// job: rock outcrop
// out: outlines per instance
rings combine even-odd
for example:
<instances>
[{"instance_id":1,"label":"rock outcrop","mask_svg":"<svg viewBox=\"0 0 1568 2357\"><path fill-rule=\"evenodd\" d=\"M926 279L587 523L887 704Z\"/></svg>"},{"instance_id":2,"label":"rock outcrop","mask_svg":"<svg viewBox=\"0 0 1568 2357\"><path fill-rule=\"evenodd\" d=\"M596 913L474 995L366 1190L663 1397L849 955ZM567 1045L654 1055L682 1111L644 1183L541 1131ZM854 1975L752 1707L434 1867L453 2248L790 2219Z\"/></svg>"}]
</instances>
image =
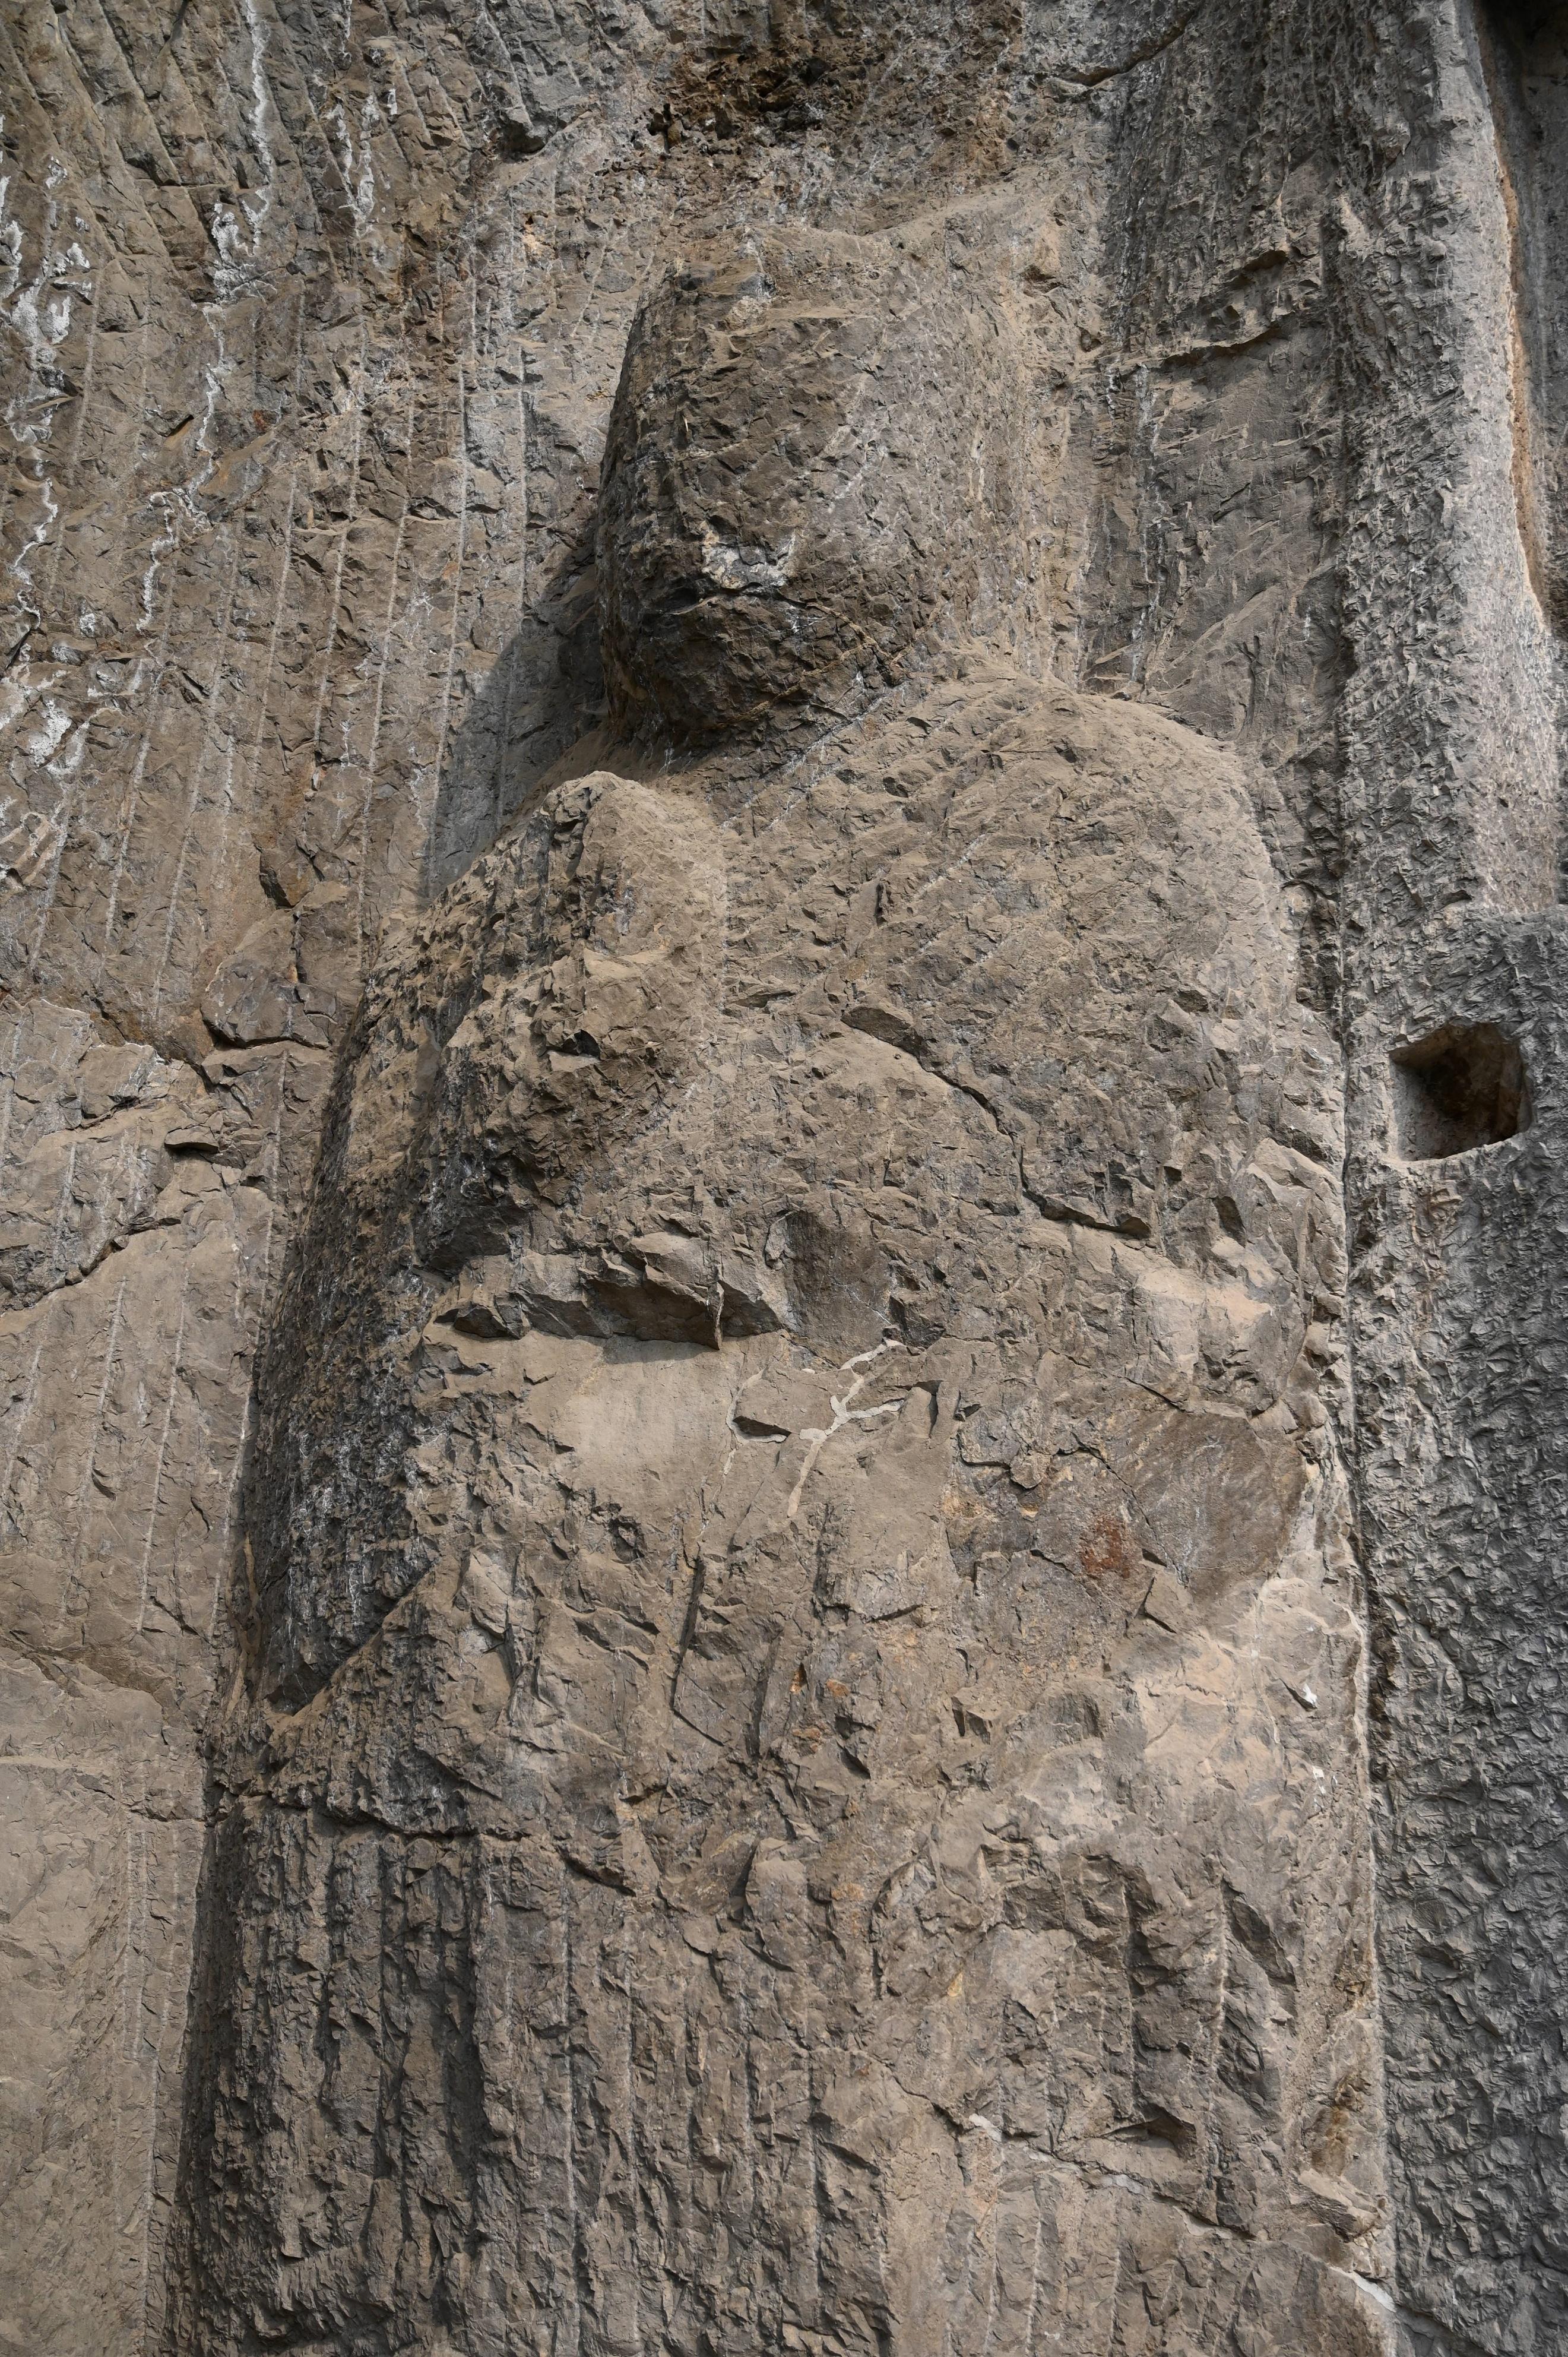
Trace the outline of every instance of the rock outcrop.
<instances>
[{"instance_id":1,"label":"rock outcrop","mask_svg":"<svg viewBox=\"0 0 1568 2357\"><path fill-rule=\"evenodd\" d=\"M55 2352L742 2351L1547 2352L1564 2335L1555 1544L1560 553L1557 207L1568 62L1552 19L1489 5L720 0L318 12L263 0L158 17L68 0L5 30L9 565L1 1457L6 2346Z\"/></svg>"}]
</instances>

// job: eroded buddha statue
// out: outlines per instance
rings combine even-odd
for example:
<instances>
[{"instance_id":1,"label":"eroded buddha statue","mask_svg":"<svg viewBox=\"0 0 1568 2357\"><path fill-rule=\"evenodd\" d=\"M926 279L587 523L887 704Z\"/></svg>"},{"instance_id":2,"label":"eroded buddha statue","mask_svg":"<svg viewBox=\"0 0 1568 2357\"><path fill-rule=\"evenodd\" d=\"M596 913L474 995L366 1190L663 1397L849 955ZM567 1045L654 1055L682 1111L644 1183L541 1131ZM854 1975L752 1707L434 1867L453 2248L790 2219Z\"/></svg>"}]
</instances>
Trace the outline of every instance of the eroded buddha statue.
<instances>
[{"instance_id":1,"label":"eroded buddha statue","mask_svg":"<svg viewBox=\"0 0 1568 2357\"><path fill-rule=\"evenodd\" d=\"M1342 1278L1337 1056L1296 992L1296 954L1238 762L1153 711L1042 676L1023 640L1028 361L1006 245L947 221L874 237L771 229L671 267L632 334L604 471L601 596L613 721L441 899L384 947L353 1030L262 1398L208 2000L220 2018L191 2189L202 2348L447 2352L1240 2352L1338 2357L1384 2345L1359 2273L1380 2232L1359 1606L1332 1428Z\"/></svg>"}]
</instances>

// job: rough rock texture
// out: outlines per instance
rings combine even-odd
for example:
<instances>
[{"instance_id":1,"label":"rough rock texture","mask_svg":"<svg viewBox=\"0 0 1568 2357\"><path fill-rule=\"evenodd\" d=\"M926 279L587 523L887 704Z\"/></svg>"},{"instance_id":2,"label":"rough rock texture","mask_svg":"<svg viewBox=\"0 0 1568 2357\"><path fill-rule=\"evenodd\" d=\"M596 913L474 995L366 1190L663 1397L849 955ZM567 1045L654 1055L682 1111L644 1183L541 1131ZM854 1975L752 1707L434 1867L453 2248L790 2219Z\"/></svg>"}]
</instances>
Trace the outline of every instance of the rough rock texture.
<instances>
[{"instance_id":1,"label":"rough rock texture","mask_svg":"<svg viewBox=\"0 0 1568 2357\"><path fill-rule=\"evenodd\" d=\"M1293 969L1245 795L1213 751L1161 723L984 672L815 748L786 794L762 787L725 826L694 792L596 774L559 790L379 968L349 1054L316 1200L263 1390L253 1512L256 1684L287 1702L227 1814L217 1876L211 2103L188 2179L202 2289L186 2345L242 2348L249 2322L329 2336L371 2316L391 2349L441 2330L490 2346L574 2313L586 2337L742 2348L790 2330L860 2345L1093 2332L1149 2310L1159 2345L1226 2345L1262 2309L1299 2349L1378 2345L1350 2275L1380 2203L1358 1634L1342 1480L1319 1432L1320 1302L1341 1295L1335 1061L1292 1003ZM360 1984L365 1930L430 1905L441 1928L407 1982ZM434 2115L415 2090L434 2072L455 2093Z\"/></svg>"},{"instance_id":2,"label":"rough rock texture","mask_svg":"<svg viewBox=\"0 0 1568 2357\"><path fill-rule=\"evenodd\" d=\"M349 9L63 0L4 25L0 285L12 466L5 522L0 1515L3 2343L24 2352L471 2352L570 2348L1548 2352L1565 2342L1557 1329L1563 167L1568 66L1560 11L1489 0L365 0Z\"/></svg>"}]
</instances>

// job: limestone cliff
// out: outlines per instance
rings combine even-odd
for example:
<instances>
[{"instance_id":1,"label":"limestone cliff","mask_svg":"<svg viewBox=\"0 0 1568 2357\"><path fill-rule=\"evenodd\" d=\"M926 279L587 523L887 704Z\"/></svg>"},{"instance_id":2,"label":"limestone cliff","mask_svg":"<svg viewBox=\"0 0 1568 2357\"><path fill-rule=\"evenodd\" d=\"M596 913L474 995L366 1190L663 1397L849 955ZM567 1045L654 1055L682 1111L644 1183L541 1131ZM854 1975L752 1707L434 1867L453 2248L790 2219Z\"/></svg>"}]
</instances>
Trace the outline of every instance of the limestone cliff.
<instances>
[{"instance_id":1,"label":"limestone cliff","mask_svg":"<svg viewBox=\"0 0 1568 2357\"><path fill-rule=\"evenodd\" d=\"M1557 1371L1562 297L1556 232L1568 120L1562 12L1480 0L426 0L426 5L62 0L1 27L5 432L0 1522L5 2343L28 2352L982 2350L1542 2352L1564 2346Z\"/></svg>"}]
</instances>

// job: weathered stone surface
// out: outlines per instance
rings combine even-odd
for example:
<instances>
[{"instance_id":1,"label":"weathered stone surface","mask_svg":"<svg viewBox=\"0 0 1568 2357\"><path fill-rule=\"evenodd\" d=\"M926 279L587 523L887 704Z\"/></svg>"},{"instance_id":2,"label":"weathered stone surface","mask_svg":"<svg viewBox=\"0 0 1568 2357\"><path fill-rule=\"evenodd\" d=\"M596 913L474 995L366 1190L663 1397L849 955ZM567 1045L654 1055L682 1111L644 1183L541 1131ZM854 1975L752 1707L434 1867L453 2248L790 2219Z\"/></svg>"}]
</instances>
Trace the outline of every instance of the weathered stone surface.
<instances>
[{"instance_id":1,"label":"weathered stone surface","mask_svg":"<svg viewBox=\"0 0 1568 2357\"><path fill-rule=\"evenodd\" d=\"M1015 578L1023 510L1023 414L1012 396L1023 369L1020 340L985 249L1017 223L985 209L874 239L800 229L767 231L710 253L699 247L668 273L634 327L609 435L601 508L606 665L613 695L687 740L781 721L803 699L898 677L978 606L986 573ZM934 518L986 517L990 529L933 531Z\"/></svg>"},{"instance_id":2,"label":"weathered stone surface","mask_svg":"<svg viewBox=\"0 0 1568 2357\"><path fill-rule=\"evenodd\" d=\"M873 693L969 613L970 568L919 599L897 568L960 530L987 554L1008 532L961 468L917 464L886 485L777 462L780 350L811 322L811 436L827 452L860 433L868 379L895 423L923 390L940 435L971 450L983 380L921 264L899 244L795 231L676 268L640 316L609 448L602 564L622 722L712 736L786 701L815 709L813 739L786 764L768 728L748 750L569 777L382 956L345 1050L312 1203L263 1377L250 1506L249 1704L231 1719L177 2339L238 2350L250 2330L502 2346L547 2313L595 2341L945 2346L1047 2331L1077 2346L1142 2316L1154 2347L1245 2347L1261 2311L1276 2347L1380 2347L1383 2326L1358 2276L1379 2264L1383 2214L1359 1629L1346 1492L1329 1428L1343 1284L1338 1061L1295 996L1296 960L1240 772L1190 730L1035 680L972 648L933 689ZM395 1957L429 1909L434 1941L410 1981L347 1999L368 1908L393 1908ZM707 450L740 489L712 527L778 567L738 574L692 530ZM408 2060L408 2007L428 2019L429 2060ZM996 301L1017 251L988 259Z\"/></svg>"},{"instance_id":3,"label":"weathered stone surface","mask_svg":"<svg viewBox=\"0 0 1568 2357\"><path fill-rule=\"evenodd\" d=\"M143 10L68 0L1 27L0 319L6 349L0 1273L0 1763L5 1781L1 2339L21 2351L442 2352L571 2347L1542 2352L1562 2345L1562 1720L1556 1678L1559 1043L1563 41L1555 12L1465 0L668 0Z\"/></svg>"},{"instance_id":4,"label":"weathered stone surface","mask_svg":"<svg viewBox=\"0 0 1568 2357\"><path fill-rule=\"evenodd\" d=\"M389 2349L440 2329L497 2341L570 2302L587 2333L740 2346L791 2330L860 2343L983 2337L1004 2264L1010 2336L1033 2311L1079 2344L1113 2295L1176 2347L1203 2316L1220 2347L1262 2299L1292 2348L1378 2345L1350 2270L1380 2219L1356 1597L1340 1475L1322 1438L1320 1297L1340 1295L1334 1064L1302 1018L1246 799L1208 748L1157 724L983 672L814 758L786 806L717 830L688 800L601 774L549 796L532 827L484 861L371 984L264 1412L256 1504L259 1683L289 1698L223 1835L214 2117L189 2177L208 2300L189 2345L238 2348L251 2311L320 2334L375 2314ZM403 2055L410 1990L345 1998L365 1906L435 1910L417 2001L438 2043L413 2075L469 2073L460 2115L425 2112ZM799 960L799 908L821 897L813 958ZM723 878L730 952L709 931Z\"/></svg>"}]
</instances>

